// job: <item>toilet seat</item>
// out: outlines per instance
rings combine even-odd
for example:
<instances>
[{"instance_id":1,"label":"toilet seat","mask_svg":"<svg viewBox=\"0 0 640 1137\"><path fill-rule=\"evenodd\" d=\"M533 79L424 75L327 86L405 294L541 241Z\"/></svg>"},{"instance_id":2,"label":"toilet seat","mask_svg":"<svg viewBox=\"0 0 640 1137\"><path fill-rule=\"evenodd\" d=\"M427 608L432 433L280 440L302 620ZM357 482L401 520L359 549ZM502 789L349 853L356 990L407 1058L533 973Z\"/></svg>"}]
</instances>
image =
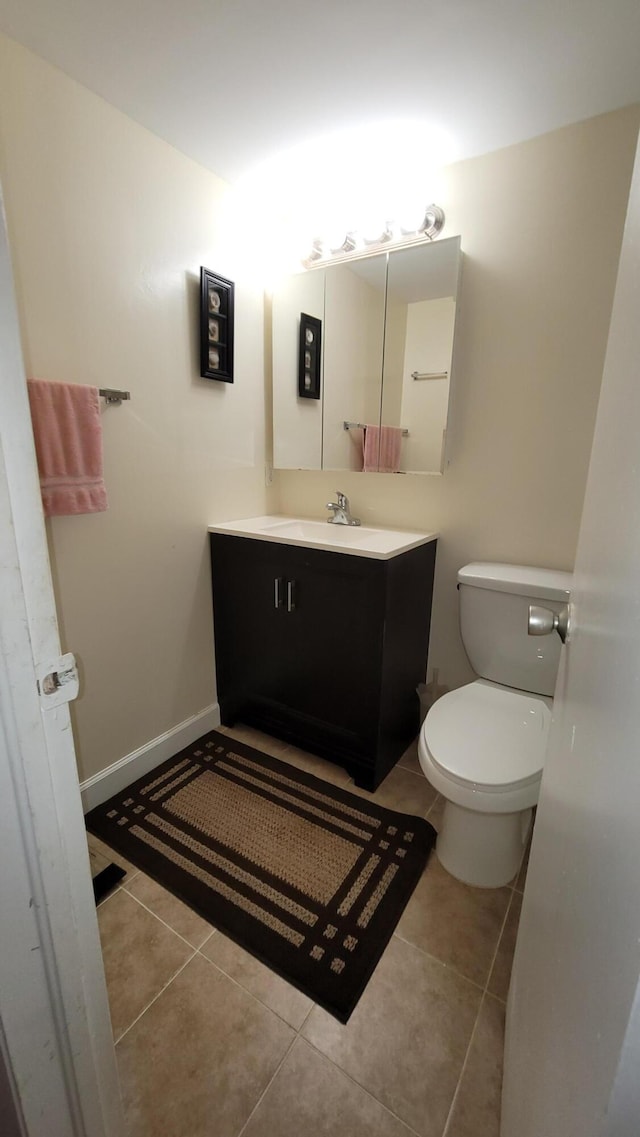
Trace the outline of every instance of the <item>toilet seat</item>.
<instances>
[{"instance_id":1,"label":"toilet seat","mask_svg":"<svg viewBox=\"0 0 640 1137\"><path fill-rule=\"evenodd\" d=\"M551 698L520 691L484 680L477 680L443 696L429 711L420 735L419 756L422 768L433 785L448 799L462 806L485 812L505 812L528 808L536 803L546 750L553 702Z\"/></svg>"}]
</instances>

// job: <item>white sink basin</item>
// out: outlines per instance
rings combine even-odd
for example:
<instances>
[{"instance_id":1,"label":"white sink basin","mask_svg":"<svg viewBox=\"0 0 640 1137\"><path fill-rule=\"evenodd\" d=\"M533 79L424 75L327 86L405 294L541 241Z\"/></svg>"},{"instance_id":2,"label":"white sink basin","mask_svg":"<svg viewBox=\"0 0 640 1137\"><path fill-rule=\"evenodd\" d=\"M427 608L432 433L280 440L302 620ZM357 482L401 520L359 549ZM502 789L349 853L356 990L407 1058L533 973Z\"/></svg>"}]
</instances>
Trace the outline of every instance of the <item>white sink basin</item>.
<instances>
[{"instance_id":1,"label":"white sink basin","mask_svg":"<svg viewBox=\"0 0 640 1137\"><path fill-rule=\"evenodd\" d=\"M350 545L369 541L377 531L363 527L330 524L326 522L307 520L293 520L280 522L274 525L265 526L264 533L271 535L277 535L299 539L303 541L316 541L336 543Z\"/></svg>"},{"instance_id":2,"label":"white sink basin","mask_svg":"<svg viewBox=\"0 0 640 1137\"><path fill-rule=\"evenodd\" d=\"M435 532L423 533L359 526L336 525L323 521L301 518L289 518L281 516L264 516L234 521L220 522L209 526L209 531L258 540L269 541L377 559L389 559L401 553L436 539L439 534Z\"/></svg>"}]
</instances>

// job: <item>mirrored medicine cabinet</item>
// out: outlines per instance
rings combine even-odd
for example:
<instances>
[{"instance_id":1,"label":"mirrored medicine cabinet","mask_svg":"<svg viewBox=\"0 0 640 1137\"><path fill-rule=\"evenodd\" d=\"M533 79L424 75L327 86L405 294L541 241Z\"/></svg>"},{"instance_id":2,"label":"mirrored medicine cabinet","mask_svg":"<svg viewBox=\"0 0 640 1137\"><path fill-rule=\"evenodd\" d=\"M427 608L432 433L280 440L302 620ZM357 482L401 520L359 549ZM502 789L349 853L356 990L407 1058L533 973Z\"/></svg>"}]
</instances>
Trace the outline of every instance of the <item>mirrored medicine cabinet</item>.
<instances>
[{"instance_id":1,"label":"mirrored medicine cabinet","mask_svg":"<svg viewBox=\"0 0 640 1137\"><path fill-rule=\"evenodd\" d=\"M311 269L288 278L274 291L272 332L274 468L287 469L358 470L403 473L442 473L446 458L446 435L452 388L452 360L462 257L459 236L418 244Z\"/></svg>"}]
</instances>

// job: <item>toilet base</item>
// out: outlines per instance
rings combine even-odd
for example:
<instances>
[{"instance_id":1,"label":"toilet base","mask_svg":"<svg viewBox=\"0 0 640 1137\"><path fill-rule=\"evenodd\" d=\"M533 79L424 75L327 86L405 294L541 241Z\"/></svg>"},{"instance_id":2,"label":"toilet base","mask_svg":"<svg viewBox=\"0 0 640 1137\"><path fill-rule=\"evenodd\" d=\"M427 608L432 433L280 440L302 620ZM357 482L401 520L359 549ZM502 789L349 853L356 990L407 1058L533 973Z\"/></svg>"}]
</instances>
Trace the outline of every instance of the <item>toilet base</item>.
<instances>
[{"instance_id":1,"label":"toilet base","mask_svg":"<svg viewBox=\"0 0 640 1137\"><path fill-rule=\"evenodd\" d=\"M532 808L514 813L482 813L468 809L446 800L436 847L437 856L444 868L452 875L463 882L474 886L491 888L505 885L512 881L520 865L531 827Z\"/></svg>"}]
</instances>

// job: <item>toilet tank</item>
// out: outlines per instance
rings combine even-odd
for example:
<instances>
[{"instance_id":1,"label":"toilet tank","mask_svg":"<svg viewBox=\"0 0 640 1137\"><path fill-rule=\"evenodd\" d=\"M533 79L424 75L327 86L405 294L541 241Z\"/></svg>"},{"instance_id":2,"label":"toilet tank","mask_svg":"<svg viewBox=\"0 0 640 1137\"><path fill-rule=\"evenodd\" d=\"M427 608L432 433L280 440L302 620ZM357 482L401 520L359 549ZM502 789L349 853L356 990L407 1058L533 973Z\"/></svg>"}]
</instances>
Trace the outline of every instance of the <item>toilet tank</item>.
<instances>
[{"instance_id":1,"label":"toilet tank","mask_svg":"<svg viewBox=\"0 0 640 1137\"><path fill-rule=\"evenodd\" d=\"M544 637L528 635L528 606L534 604L558 611L569 601L572 574L564 571L496 563L473 563L461 568L458 573L461 636L471 665L478 676L520 690L548 696L553 696L560 655L561 641L556 632Z\"/></svg>"}]
</instances>

